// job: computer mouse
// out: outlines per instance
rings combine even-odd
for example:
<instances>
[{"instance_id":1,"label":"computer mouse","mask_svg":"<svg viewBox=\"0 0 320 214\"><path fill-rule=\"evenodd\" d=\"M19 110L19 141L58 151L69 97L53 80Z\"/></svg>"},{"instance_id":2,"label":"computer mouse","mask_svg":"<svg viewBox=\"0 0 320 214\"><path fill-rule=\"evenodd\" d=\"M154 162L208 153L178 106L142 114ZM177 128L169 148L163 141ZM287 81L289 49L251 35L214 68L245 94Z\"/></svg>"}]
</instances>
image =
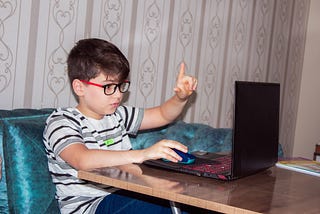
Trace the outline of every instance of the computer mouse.
<instances>
[{"instance_id":1,"label":"computer mouse","mask_svg":"<svg viewBox=\"0 0 320 214\"><path fill-rule=\"evenodd\" d=\"M177 149L173 148L174 151L181 157L182 157L182 160L177 163L186 164L191 164L195 162L196 157L193 155L189 153L185 153ZM168 161L167 159L163 159L164 161Z\"/></svg>"}]
</instances>

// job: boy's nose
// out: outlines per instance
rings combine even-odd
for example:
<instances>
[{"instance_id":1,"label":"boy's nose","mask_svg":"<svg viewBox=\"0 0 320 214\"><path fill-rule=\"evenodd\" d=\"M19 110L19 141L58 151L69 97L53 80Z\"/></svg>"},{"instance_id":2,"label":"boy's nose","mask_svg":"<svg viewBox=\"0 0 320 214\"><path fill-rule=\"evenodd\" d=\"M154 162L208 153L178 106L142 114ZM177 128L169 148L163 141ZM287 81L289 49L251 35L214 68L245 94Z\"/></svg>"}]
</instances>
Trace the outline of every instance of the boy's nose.
<instances>
[{"instance_id":1,"label":"boy's nose","mask_svg":"<svg viewBox=\"0 0 320 214\"><path fill-rule=\"evenodd\" d=\"M121 97L123 93L120 92L119 87L116 87L116 89L113 95L113 96L117 97Z\"/></svg>"}]
</instances>

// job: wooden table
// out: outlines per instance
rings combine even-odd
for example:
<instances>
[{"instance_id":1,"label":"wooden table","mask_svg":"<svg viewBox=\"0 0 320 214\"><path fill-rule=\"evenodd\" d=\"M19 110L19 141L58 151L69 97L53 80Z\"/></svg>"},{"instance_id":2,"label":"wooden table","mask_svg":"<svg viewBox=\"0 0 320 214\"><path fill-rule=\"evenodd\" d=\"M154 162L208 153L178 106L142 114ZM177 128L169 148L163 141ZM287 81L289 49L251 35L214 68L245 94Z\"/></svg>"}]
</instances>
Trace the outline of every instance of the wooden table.
<instances>
[{"instance_id":1,"label":"wooden table","mask_svg":"<svg viewBox=\"0 0 320 214\"><path fill-rule=\"evenodd\" d=\"M258 174L232 181L227 182L206 178L158 169L143 165L130 164L117 167L102 168L90 171L78 171L79 178L96 182L140 193L194 206L224 213L303 213L320 213L320 178L274 167Z\"/></svg>"}]
</instances>

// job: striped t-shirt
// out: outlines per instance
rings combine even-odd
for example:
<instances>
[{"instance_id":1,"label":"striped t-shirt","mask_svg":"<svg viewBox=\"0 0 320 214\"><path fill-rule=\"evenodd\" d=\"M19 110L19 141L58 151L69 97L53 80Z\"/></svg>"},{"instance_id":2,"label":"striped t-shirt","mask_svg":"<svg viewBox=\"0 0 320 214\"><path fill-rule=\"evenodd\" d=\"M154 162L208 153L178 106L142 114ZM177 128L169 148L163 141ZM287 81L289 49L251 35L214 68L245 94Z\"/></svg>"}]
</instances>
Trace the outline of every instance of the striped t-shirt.
<instances>
[{"instance_id":1,"label":"striped t-shirt","mask_svg":"<svg viewBox=\"0 0 320 214\"><path fill-rule=\"evenodd\" d=\"M143 116L143 109L125 106L120 106L114 114L104 116L100 121L86 117L75 108L59 108L52 113L47 120L44 132L44 142L47 154L49 170L51 174L53 182L56 186L56 197L59 203L61 213L94 213L100 201L107 195L117 190L112 187L104 186L78 179L77 176L77 170L60 158L59 154L68 146L75 143L81 143L90 149L115 150L127 150L131 149L131 145L128 134L136 134L141 124Z\"/></svg>"}]
</instances>

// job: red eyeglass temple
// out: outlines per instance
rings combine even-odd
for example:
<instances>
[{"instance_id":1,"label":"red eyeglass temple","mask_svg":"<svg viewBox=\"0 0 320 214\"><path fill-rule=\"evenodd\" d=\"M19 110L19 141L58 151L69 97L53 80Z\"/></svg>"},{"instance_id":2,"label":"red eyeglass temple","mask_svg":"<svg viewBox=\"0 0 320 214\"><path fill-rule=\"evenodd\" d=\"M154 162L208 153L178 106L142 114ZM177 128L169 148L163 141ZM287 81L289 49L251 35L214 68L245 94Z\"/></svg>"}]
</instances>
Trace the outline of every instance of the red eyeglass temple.
<instances>
[{"instance_id":1,"label":"red eyeglass temple","mask_svg":"<svg viewBox=\"0 0 320 214\"><path fill-rule=\"evenodd\" d=\"M87 84L96 86L101 87L103 87L103 85L95 83L89 81L83 80L79 80L82 82Z\"/></svg>"},{"instance_id":2,"label":"red eyeglass temple","mask_svg":"<svg viewBox=\"0 0 320 214\"><path fill-rule=\"evenodd\" d=\"M87 84L96 86L100 87L104 87L104 85L99 84L84 80L79 80L82 82ZM131 82L128 80L124 80L124 82L129 83Z\"/></svg>"}]
</instances>

